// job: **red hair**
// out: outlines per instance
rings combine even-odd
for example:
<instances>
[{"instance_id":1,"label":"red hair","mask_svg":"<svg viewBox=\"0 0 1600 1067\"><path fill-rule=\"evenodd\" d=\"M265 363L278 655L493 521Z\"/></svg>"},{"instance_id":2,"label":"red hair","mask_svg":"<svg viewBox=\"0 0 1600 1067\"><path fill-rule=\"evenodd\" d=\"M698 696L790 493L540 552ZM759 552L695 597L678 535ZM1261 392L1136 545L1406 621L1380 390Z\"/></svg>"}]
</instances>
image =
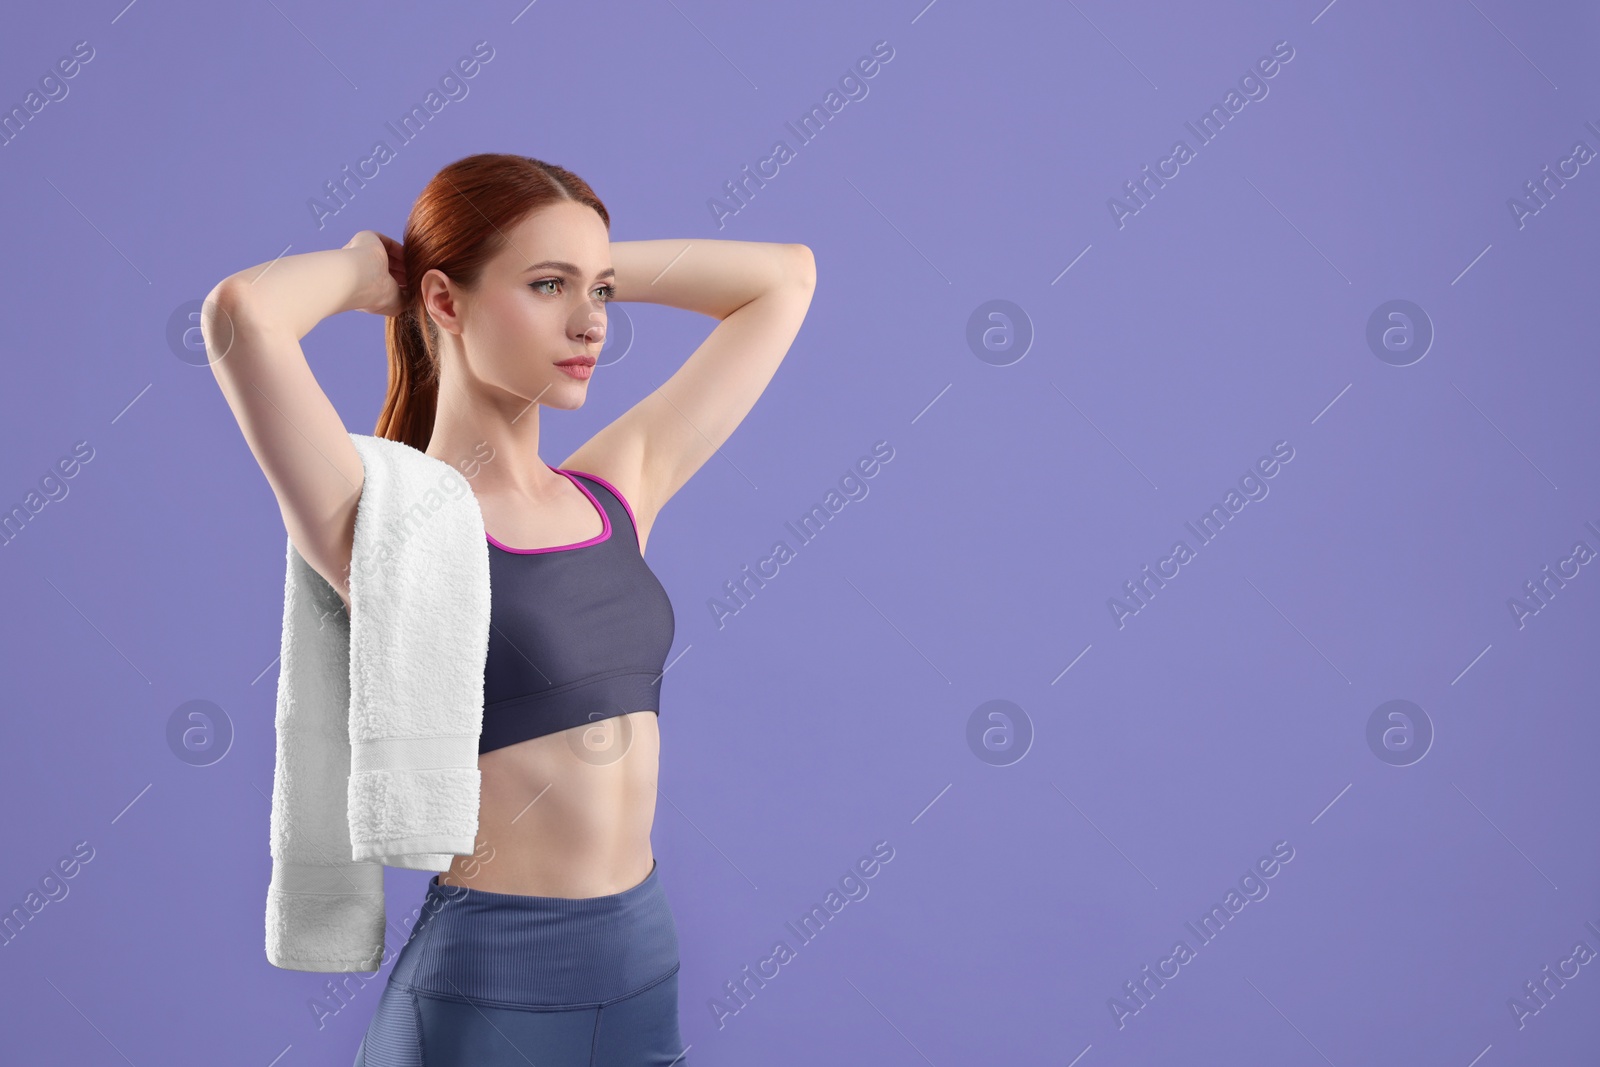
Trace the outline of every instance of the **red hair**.
<instances>
[{"instance_id":1,"label":"red hair","mask_svg":"<svg viewBox=\"0 0 1600 1067\"><path fill-rule=\"evenodd\" d=\"M609 230L609 213L589 185L575 174L559 166L521 155L485 153L465 157L442 168L427 184L413 205L402 239L405 276L411 284L401 293L406 308L385 322L389 372L387 394L374 434L425 451L431 438L437 406L439 373L438 330L423 308L417 282L431 269L438 269L458 285L469 290L475 287L487 262L505 247L505 234L533 212L560 200L573 200L595 209Z\"/></svg>"}]
</instances>

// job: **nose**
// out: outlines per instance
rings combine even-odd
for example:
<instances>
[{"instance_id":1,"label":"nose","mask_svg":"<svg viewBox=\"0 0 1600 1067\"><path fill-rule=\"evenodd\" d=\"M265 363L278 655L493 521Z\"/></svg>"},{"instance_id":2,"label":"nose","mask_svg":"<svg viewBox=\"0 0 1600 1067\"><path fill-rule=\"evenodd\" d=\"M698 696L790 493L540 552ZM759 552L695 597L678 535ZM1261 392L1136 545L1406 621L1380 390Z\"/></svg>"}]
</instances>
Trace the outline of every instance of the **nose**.
<instances>
[{"instance_id":1,"label":"nose","mask_svg":"<svg viewBox=\"0 0 1600 1067\"><path fill-rule=\"evenodd\" d=\"M605 314L592 308L577 310L573 317L574 336L581 338L587 344L602 343L606 334Z\"/></svg>"}]
</instances>

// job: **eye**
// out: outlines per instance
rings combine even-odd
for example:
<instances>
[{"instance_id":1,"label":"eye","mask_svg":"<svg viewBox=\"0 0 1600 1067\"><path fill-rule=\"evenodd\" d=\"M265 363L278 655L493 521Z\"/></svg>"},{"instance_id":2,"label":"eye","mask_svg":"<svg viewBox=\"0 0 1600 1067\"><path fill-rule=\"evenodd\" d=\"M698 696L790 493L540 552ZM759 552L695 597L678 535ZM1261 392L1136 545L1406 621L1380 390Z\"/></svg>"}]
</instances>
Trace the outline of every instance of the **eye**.
<instances>
[{"instance_id":1,"label":"eye","mask_svg":"<svg viewBox=\"0 0 1600 1067\"><path fill-rule=\"evenodd\" d=\"M615 299L617 291L615 286L610 284L597 287L592 294L603 303L607 303ZM556 294L549 290L540 290L541 286L552 285L557 286L561 285L563 280L559 278L547 278L528 284L536 290L543 291L550 295Z\"/></svg>"}]
</instances>

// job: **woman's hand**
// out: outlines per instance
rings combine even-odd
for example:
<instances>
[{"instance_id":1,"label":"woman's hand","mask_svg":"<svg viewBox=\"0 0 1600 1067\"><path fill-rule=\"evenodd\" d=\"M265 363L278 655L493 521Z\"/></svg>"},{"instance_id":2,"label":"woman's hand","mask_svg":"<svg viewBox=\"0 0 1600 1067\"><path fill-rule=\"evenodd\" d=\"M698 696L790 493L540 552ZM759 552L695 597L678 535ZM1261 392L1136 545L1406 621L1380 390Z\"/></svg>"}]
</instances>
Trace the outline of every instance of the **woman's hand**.
<instances>
[{"instance_id":1,"label":"woman's hand","mask_svg":"<svg viewBox=\"0 0 1600 1067\"><path fill-rule=\"evenodd\" d=\"M404 309L403 293L405 285L403 246L392 238L372 230L363 230L355 234L343 248L359 251L364 257L366 273L358 304L354 309L388 317L399 315Z\"/></svg>"}]
</instances>

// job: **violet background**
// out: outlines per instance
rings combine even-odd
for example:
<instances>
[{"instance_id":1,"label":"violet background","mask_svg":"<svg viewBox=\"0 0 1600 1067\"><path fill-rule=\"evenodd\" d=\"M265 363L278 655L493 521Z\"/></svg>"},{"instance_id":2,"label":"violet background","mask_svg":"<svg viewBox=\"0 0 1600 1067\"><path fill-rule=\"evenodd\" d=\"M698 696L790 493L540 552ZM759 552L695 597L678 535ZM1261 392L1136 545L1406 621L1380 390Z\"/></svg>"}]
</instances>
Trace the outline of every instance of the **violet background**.
<instances>
[{"instance_id":1,"label":"violet background","mask_svg":"<svg viewBox=\"0 0 1600 1067\"><path fill-rule=\"evenodd\" d=\"M95 855L0 951L8 1062L341 1065L352 1060L388 969L319 1027L309 1004L333 977L272 969L262 949L284 536L275 502L210 374L168 328L222 276L278 255L338 246L363 227L398 235L415 194L440 166L477 151L517 151L576 169L608 203L615 237L800 241L815 250L819 282L809 317L777 377L742 427L661 513L648 553L678 612L677 663L666 682L655 851L680 930L682 1032L698 1067L743 1064L1594 1064L1600 1033L1600 975L1588 964L1520 1028L1508 1003L1581 942L1600 950L1596 693L1600 579L1590 564L1520 629L1507 602L1581 540L1600 550L1594 301L1600 172L1588 164L1520 229L1506 203L1580 139L1600 150L1599 11L1579 3L998 3L328 4L278 0L259 5L78 4L15 12L1 41L0 107L10 109L81 39L96 55L0 154L9 265L6 416L0 423L0 507L11 509L81 440L95 455L0 552L6 701L0 913L19 905L79 840ZM633 347L596 376L580 413L545 413L545 459L555 462L675 371L713 324L684 311L623 303ZM303 341L316 376L354 432L371 433L384 390L381 320L347 313ZM1295 455L1226 529L1119 630L1106 605L1280 440ZM1106 204L1283 39L1295 50L1256 100L1121 229ZM1268 888L1120 1029L1108 1005L1280 840L1295 850ZM320 230L306 204L482 40L495 57ZM1368 316L1391 298L1420 304L1437 333L1424 359L1394 367L1366 344ZM168 745L168 719L190 699L218 704L234 732L225 757L194 767ZM1425 757L1397 767L1368 745L1368 719L1393 698L1420 705L1434 735ZM881 840L895 855L814 941L800 946L786 929ZM988 700L1014 701L1033 736L1021 760L995 767L968 744L968 720ZM787 530L882 440L895 454L817 538L800 548ZM894 54L809 144L787 129L881 40ZM782 537L799 555L719 630L708 603ZM974 314L996 298L1016 303L1033 343L985 360L967 342ZM797 156L721 226L707 204L782 137ZM720 1028L708 1004L783 937L797 956ZM407 922L427 876L388 871L389 917Z\"/></svg>"}]
</instances>

